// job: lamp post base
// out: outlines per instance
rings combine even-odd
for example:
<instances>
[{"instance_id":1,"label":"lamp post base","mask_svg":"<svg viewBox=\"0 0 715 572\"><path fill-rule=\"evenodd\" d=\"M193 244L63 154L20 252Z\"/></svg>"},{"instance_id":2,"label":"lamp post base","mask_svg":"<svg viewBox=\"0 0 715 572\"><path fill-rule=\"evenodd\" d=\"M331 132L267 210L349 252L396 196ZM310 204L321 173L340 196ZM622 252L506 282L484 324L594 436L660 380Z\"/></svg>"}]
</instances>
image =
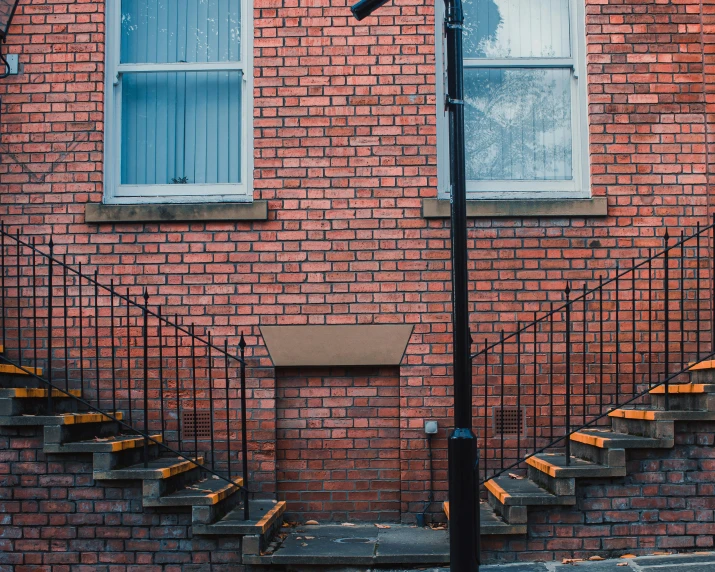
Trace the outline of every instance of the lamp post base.
<instances>
[{"instance_id":1,"label":"lamp post base","mask_svg":"<svg viewBox=\"0 0 715 572\"><path fill-rule=\"evenodd\" d=\"M479 572L480 544L479 523L478 458L476 437L470 429L456 428L450 436L448 442L450 520L449 524L450 536L450 572Z\"/></svg>"}]
</instances>

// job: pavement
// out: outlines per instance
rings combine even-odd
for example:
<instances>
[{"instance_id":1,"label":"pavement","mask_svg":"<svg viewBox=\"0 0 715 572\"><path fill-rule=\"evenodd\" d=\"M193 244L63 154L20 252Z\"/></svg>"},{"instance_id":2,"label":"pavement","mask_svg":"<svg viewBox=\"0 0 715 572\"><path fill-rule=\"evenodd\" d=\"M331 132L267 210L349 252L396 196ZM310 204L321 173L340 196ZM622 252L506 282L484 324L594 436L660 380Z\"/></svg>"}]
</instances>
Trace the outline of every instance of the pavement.
<instances>
[{"instance_id":1,"label":"pavement","mask_svg":"<svg viewBox=\"0 0 715 572\"><path fill-rule=\"evenodd\" d=\"M577 562L570 564L565 564L553 562L547 563L532 563L484 566L480 567L480 572L574 572L579 569L585 572L715 572L715 552L709 553L688 554L661 556L648 556L629 559L616 559L593 562ZM412 572L416 569L393 569L375 568L368 572ZM421 572L449 572L449 568L420 568Z\"/></svg>"},{"instance_id":2,"label":"pavement","mask_svg":"<svg viewBox=\"0 0 715 572\"><path fill-rule=\"evenodd\" d=\"M449 562L449 539L447 530L435 530L404 525L370 525L366 524L346 525L329 524L316 526L302 525L289 529L283 529L283 542L277 542L262 559L266 564L287 565L302 569L316 566L341 567L352 572L403 572L418 570L425 572L449 572L445 564ZM575 568L588 572L715 572L715 552L700 552L692 554L648 556L598 561L585 561L511 564L482 566L479 572L573 572Z\"/></svg>"}]
</instances>

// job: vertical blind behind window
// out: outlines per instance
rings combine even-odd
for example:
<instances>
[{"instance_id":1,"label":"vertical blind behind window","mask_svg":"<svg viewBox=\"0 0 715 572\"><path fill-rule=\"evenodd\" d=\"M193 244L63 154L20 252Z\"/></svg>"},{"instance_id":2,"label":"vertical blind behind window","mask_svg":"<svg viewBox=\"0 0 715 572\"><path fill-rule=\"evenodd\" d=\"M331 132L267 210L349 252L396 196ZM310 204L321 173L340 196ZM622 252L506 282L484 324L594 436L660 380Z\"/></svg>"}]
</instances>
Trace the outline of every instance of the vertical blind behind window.
<instances>
[{"instance_id":1,"label":"vertical blind behind window","mask_svg":"<svg viewBox=\"0 0 715 572\"><path fill-rule=\"evenodd\" d=\"M242 72L237 70L205 71L169 71L122 73L122 91L121 184L128 185L206 184L237 183L241 182L241 128ZM241 53L241 27L240 0L122 0L121 43L121 64L155 64L239 62Z\"/></svg>"}]
</instances>

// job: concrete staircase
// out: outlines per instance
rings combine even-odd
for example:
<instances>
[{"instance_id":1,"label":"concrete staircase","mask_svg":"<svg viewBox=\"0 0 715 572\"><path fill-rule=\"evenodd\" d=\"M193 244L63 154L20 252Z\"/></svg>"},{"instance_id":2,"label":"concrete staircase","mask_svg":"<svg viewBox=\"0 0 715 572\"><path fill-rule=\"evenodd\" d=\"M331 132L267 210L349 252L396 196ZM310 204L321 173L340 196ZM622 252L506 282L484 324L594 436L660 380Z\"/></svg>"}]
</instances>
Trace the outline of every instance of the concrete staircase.
<instances>
[{"instance_id":1,"label":"concrete staircase","mask_svg":"<svg viewBox=\"0 0 715 572\"><path fill-rule=\"evenodd\" d=\"M140 481L142 488L142 505L145 509L182 512L191 511L192 535L240 538L243 563L259 558L282 523L285 501L257 500L249 502L250 519L245 521L243 502L239 493L244 479L236 478L233 482L203 473L192 461L203 462L202 458L190 460L163 452L158 444L163 440L159 434L150 436L155 442L149 441L149 455L147 467L143 461L144 437L124 431L117 421L123 419L121 412L108 413L115 419L101 413L77 412L78 401L60 391L53 390L53 413L47 411L48 390L39 386L43 383L21 369L4 363L0 367L0 427L17 428L42 428L44 436L44 453L50 457L58 455L92 455L94 481ZM79 391L71 391L72 396L79 397ZM41 377L42 370L31 370Z\"/></svg>"},{"instance_id":2,"label":"concrete staircase","mask_svg":"<svg viewBox=\"0 0 715 572\"><path fill-rule=\"evenodd\" d=\"M545 506L572 506L576 504L576 488L580 480L608 479L627 476L627 452L640 449L668 449L674 447L675 427L676 422L715 421L715 361L708 361L692 366L689 373L691 383L672 385L668 388L669 410L665 411L665 386L660 386L650 390L651 405L616 409L609 412L610 426L579 430L571 435L571 459L568 465L563 454L540 453L526 458L527 478L500 476L486 482L487 502L481 502L482 535L523 535L527 533L530 511ZM445 513L449 519L449 503L444 503Z\"/></svg>"}]
</instances>

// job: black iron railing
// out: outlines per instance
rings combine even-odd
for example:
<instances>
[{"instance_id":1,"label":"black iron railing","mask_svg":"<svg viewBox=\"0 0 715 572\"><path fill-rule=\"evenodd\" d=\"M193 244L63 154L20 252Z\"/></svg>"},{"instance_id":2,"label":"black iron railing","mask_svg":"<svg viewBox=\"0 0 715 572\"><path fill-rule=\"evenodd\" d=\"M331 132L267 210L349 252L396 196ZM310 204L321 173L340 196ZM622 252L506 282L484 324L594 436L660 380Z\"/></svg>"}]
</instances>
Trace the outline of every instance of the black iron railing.
<instances>
[{"instance_id":1,"label":"black iron railing","mask_svg":"<svg viewBox=\"0 0 715 572\"><path fill-rule=\"evenodd\" d=\"M596 284L565 285L562 300L556 303L551 302L547 311L535 312L531 323L517 323L511 332L500 331L496 341L484 339L472 357L474 387L475 429L480 443L482 482L511 470L519 470L530 456L546 451L561 453L571 462L570 435L585 428L597 428L608 423L608 412L618 407L648 404L652 387L665 385L665 407L669 408L668 385L689 369L689 364L715 355L713 332L715 317L713 268L710 244L715 224L703 227L698 224L690 234L681 233L674 240L665 229L662 249L641 260L631 259L627 269L616 264L615 273L609 278L604 271Z\"/></svg>"},{"instance_id":2,"label":"black iron railing","mask_svg":"<svg viewBox=\"0 0 715 572\"><path fill-rule=\"evenodd\" d=\"M178 315L166 316L161 307L150 305L151 298L145 286L137 296L129 286L120 290L113 277L103 284L97 266L88 272L87 266L58 254L51 237L46 245L38 245L34 236L27 239L18 232L11 234L0 222L0 331L4 348L0 361L21 368L39 387L51 387L70 398L73 412L91 411L101 413L120 424L124 431L144 436L143 461L146 466L151 459L150 442L158 445L160 451L177 455L192 462L204 471L233 483L239 475L243 477L244 511L248 519L248 462L245 339L241 333L235 352L231 352L228 337L220 344L206 327L198 334L196 324L182 324ZM57 398L48 390L46 408L47 415L57 411Z\"/></svg>"}]
</instances>

